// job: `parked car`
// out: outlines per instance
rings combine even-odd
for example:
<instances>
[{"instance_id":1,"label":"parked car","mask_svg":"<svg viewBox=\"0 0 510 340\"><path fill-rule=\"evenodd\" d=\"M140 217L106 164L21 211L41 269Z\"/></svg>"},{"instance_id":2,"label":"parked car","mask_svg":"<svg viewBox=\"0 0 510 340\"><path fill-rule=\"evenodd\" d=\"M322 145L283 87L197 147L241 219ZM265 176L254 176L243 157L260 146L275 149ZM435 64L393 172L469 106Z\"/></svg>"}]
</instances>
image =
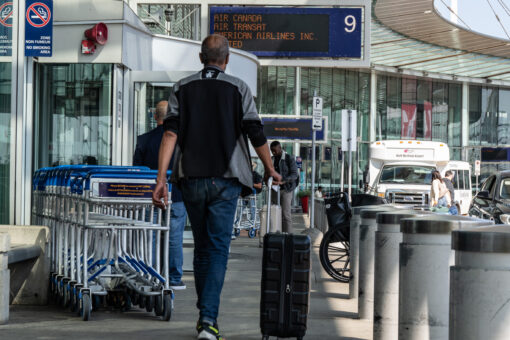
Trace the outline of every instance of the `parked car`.
<instances>
[{"instance_id":1,"label":"parked car","mask_svg":"<svg viewBox=\"0 0 510 340\"><path fill-rule=\"evenodd\" d=\"M506 224L510 224L510 169L490 176L483 183L480 190L472 200L469 211L469 215L480 218L493 220L497 224L503 223Z\"/></svg>"}]
</instances>

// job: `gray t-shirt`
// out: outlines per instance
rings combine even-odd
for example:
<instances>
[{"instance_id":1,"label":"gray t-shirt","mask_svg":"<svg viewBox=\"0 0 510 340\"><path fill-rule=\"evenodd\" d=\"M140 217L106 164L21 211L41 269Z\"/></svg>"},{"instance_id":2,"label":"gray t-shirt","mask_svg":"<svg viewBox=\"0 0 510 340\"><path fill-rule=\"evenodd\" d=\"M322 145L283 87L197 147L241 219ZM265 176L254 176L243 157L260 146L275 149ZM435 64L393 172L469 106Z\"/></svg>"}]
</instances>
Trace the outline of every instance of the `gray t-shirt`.
<instances>
[{"instance_id":1,"label":"gray t-shirt","mask_svg":"<svg viewBox=\"0 0 510 340\"><path fill-rule=\"evenodd\" d=\"M450 193L452 203L455 202L455 198L454 187L450 179L449 179L445 177L444 176L443 181L445 184Z\"/></svg>"}]
</instances>

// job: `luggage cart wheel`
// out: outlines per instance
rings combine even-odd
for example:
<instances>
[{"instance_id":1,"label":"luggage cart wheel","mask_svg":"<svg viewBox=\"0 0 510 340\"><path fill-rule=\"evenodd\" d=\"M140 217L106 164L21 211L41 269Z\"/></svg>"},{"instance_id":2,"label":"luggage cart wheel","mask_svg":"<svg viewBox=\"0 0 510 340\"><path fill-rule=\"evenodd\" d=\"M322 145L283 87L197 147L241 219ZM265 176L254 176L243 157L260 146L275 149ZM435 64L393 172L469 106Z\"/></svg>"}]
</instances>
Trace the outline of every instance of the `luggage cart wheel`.
<instances>
[{"instance_id":1,"label":"luggage cart wheel","mask_svg":"<svg viewBox=\"0 0 510 340\"><path fill-rule=\"evenodd\" d=\"M155 302L154 311L156 316L161 316L164 314L163 303L163 295L157 295L159 296L155 296Z\"/></svg>"},{"instance_id":2,"label":"luggage cart wheel","mask_svg":"<svg viewBox=\"0 0 510 340\"><path fill-rule=\"evenodd\" d=\"M80 313L84 321L88 321L90 318L91 311L92 307L91 302L91 298L89 294L83 294L82 297Z\"/></svg>"},{"instance_id":3,"label":"luggage cart wheel","mask_svg":"<svg viewBox=\"0 0 510 340\"><path fill-rule=\"evenodd\" d=\"M163 298L163 321L170 321L172 313L173 305L172 297L171 294L165 294Z\"/></svg>"},{"instance_id":4,"label":"luggage cart wheel","mask_svg":"<svg viewBox=\"0 0 510 340\"><path fill-rule=\"evenodd\" d=\"M248 233L249 238L254 238L256 235L256 229L252 228L251 227Z\"/></svg>"},{"instance_id":5,"label":"luggage cart wheel","mask_svg":"<svg viewBox=\"0 0 510 340\"><path fill-rule=\"evenodd\" d=\"M234 234L237 238L240 234L240 229L239 228L235 228L234 230Z\"/></svg>"}]
</instances>

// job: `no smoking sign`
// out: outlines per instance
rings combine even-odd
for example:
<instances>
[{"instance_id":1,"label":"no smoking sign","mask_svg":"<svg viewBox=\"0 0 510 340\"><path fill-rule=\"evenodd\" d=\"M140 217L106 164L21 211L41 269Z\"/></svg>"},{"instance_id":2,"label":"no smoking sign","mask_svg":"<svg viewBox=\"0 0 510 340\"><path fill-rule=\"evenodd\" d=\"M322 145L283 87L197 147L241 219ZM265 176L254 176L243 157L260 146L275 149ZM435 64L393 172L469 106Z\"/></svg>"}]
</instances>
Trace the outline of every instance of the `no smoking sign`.
<instances>
[{"instance_id":1,"label":"no smoking sign","mask_svg":"<svg viewBox=\"0 0 510 340\"><path fill-rule=\"evenodd\" d=\"M45 26L50 23L51 17L51 11L47 5L41 2L37 2L27 7L26 18L27 22L32 26L36 28L40 28Z\"/></svg>"},{"instance_id":2,"label":"no smoking sign","mask_svg":"<svg viewBox=\"0 0 510 340\"><path fill-rule=\"evenodd\" d=\"M52 22L53 0L26 0L25 25L25 56L42 57L51 57L52 53L53 27Z\"/></svg>"},{"instance_id":3,"label":"no smoking sign","mask_svg":"<svg viewBox=\"0 0 510 340\"><path fill-rule=\"evenodd\" d=\"M0 25L1 25L5 27L12 27L13 13L13 6L12 2L6 2L0 6Z\"/></svg>"},{"instance_id":4,"label":"no smoking sign","mask_svg":"<svg viewBox=\"0 0 510 340\"><path fill-rule=\"evenodd\" d=\"M0 56L12 56L12 38L13 14L13 2L11 1L0 0Z\"/></svg>"}]
</instances>

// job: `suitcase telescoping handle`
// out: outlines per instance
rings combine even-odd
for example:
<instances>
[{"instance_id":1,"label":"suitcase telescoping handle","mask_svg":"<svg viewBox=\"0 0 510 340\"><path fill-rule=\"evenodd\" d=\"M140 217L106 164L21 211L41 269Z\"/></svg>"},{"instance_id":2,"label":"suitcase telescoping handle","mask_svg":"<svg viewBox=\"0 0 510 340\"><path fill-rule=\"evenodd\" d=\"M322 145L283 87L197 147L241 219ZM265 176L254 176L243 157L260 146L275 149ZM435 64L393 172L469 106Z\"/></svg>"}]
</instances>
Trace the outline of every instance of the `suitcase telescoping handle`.
<instances>
[{"instance_id":1,"label":"suitcase telescoping handle","mask_svg":"<svg viewBox=\"0 0 510 340\"><path fill-rule=\"evenodd\" d=\"M267 183L268 190L267 199L267 203L266 224L266 233L269 233L270 229L270 221L271 201L271 194L273 190L272 189L273 177L269 177ZM277 195L277 205L280 206L280 196L279 192L280 188L278 186L278 189L276 193Z\"/></svg>"},{"instance_id":2,"label":"suitcase telescoping handle","mask_svg":"<svg viewBox=\"0 0 510 340\"><path fill-rule=\"evenodd\" d=\"M268 192L267 196L267 200L266 219L266 233L269 233L270 229L270 221L271 201L271 193L272 189L273 177L269 177L267 183L267 188L268 188L267 192Z\"/></svg>"}]
</instances>

